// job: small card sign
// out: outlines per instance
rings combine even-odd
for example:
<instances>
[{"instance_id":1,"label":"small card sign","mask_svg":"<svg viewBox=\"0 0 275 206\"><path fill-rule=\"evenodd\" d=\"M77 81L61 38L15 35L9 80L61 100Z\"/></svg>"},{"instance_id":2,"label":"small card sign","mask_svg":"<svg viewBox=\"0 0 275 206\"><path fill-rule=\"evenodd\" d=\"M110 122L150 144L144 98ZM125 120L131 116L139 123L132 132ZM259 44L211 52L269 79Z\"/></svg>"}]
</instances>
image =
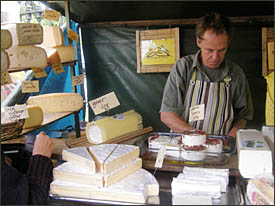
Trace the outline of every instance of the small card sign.
<instances>
[{"instance_id":1,"label":"small card sign","mask_svg":"<svg viewBox=\"0 0 275 206\"><path fill-rule=\"evenodd\" d=\"M80 74L82 75L74 76L72 78L72 85L74 86L79 85L84 83L84 74Z\"/></svg>"},{"instance_id":2,"label":"small card sign","mask_svg":"<svg viewBox=\"0 0 275 206\"><path fill-rule=\"evenodd\" d=\"M69 38L74 41L77 42L78 42L79 35L71 29L69 27L68 29L68 33L67 31L68 38Z\"/></svg>"},{"instance_id":3,"label":"small card sign","mask_svg":"<svg viewBox=\"0 0 275 206\"><path fill-rule=\"evenodd\" d=\"M34 74L35 78L47 77L47 74L44 68L32 68L32 70Z\"/></svg>"},{"instance_id":4,"label":"small card sign","mask_svg":"<svg viewBox=\"0 0 275 206\"><path fill-rule=\"evenodd\" d=\"M90 106L95 114L96 115L98 114L109 110L120 105L120 104L114 92L112 92L96 99L92 100L89 102Z\"/></svg>"},{"instance_id":5,"label":"small card sign","mask_svg":"<svg viewBox=\"0 0 275 206\"><path fill-rule=\"evenodd\" d=\"M157 158L155 163L155 167L158 168L162 168L164 158L166 151L166 147L165 145L161 145L161 146L157 155Z\"/></svg>"},{"instance_id":6,"label":"small card sign","mask_svg":"<svg viewBox=\"0 0 275 206\"><path fill-rule=\"evenodd\" d=\"M50 20L59 21L60 16L60 12L58 12L54 10L45 9L44 12L43 18Z\"/></svg>"},{"instance_id":7,"label":"small card sign","mask_svg":"<svg viewBox=\"0 0 275 206\"><path fill-rule=\"evenodd\" d=\"M1 85L9 84L13 82L12 81L11 79L8 71L2 71L1 74Z\"/></svg>"},{"instance_id":8,"label":"small card sign","mask_svg":"<svg viewBox=\"0 0 275 206\"><path fill-rule=\"evenodd\" d=\"M22 84L22 93L30 93L39 92L39 81L37 80L33 80L35 81L23 81Z\"/></svg>"},{"instance_id":9,"label":"small card sign","mask_svg":"<svg viewBox=\"0 0 275 206\"><path fill-rule=\"evenodd\" d=\"M61 63L59 64L52 64L52 68L53 68L55 74L57 74L65 72L62 64Z\"/></svg>"},{"instance_id":10,"label":"small card sign","mask_svg":"<svg viewBox=\"0 0 275 206\"><path fill-rule=\"evenodd\" d=\"M28 113L26 104L22 104L24 105L18 105L7 107L6 106L4 110L6 115L8 115L8 118L10 121L11 122L21 119L24 119L29 117L29 114Z\"/></svg>"},{"instance_id":11,"label":"small card sign","mask_svg":"<svg viewBox=\"0 0 275 206\"><path fill-rule=\"evenodd\" d=\"M204 118L204 104L200 104L202 105L197 105L190 108L189 121L190 122L201 120L205 119Z\"/></svg>"}]
</instances>

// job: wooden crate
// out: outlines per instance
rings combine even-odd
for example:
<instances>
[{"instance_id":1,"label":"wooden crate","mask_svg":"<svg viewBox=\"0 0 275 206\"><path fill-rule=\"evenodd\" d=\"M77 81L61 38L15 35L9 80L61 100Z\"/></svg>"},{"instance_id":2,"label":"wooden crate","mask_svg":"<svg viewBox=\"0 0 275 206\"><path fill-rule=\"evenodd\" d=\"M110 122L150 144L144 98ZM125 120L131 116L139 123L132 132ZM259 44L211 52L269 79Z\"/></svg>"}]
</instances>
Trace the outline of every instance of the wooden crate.
<instances>
[{"instance_id":1,"label":"wooden crate","mask_svg":"<svg viewBox=\"0 0 275 206\"><path fill-rule=\"evenodd\" d=\"M270 51L268 55L268 45L271 46L271 43L274 43L274 28L269 28L263 27L262 30L262 76L266 76L275 70L273 69L275 68L269 68L270 62L269 63L268 59L272 58L272 57L267 57L273 54L273 59L274 59L274 52Z\"/></svg>"},{"instance_id":2,"label":"wooden crate","mask_svg":"<svg viewBox=\"0 0 275 206\"><path fill-rule=\"evenodd\" d=\"M137 73L143 73L164 72L170 72L171 69L177 59L179 59L180 54L179 41L179 28L170 28L170 29L148 30L141 31L137 30L136 33L136 43L137 65ZM159 42L163 41L163 43L170 41L170 44L166 44L169 46L170 51L166 50L165 46L161 48L164 50L157 50L161 52L164 51L163 54L165 54L165 51L168 51L167 55L159 56L155 59L153 64L148 63L148 62L145 64L142 57L143 43L148 42L148 40L152 40L152 42ZM169 57L169 64L164 63L167 59L168 55ZM156 54L156 51L151 54ZM175 60L172 60L172 56L173 58ZM171 41L173 45L171 45ZM169 52L171 52L171 56Z\"/></svg>"}]
</instances>

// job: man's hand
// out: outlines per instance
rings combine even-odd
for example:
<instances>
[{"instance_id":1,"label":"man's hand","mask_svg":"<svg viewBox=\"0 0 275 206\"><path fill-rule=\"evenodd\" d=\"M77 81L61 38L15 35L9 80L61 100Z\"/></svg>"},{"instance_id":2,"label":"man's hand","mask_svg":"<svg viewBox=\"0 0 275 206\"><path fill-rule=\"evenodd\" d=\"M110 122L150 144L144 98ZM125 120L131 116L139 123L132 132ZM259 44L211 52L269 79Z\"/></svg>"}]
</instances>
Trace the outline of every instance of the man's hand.
<instances>
[{"instance_id":1,"label":"man's hand","mask_svg":"<svg viewBox=\"0 0 275 206\"><path fill-rule=\"evenodd\" d=\"M32 155L40 155L45 156L49 158L51 157L53 149L54 144L50 137L44 132L40 132L36 137L33 150Z\"/></svg>"}]
</instances>

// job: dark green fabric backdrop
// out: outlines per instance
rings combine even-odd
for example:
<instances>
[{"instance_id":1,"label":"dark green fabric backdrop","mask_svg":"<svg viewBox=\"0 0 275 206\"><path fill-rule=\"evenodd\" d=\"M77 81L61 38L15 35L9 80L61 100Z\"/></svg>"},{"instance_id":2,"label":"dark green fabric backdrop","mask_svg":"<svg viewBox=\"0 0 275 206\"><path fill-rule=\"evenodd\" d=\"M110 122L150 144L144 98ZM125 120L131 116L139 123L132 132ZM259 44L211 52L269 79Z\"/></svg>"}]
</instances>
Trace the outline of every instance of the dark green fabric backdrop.
<instances>
[{"instance_id":1,"label":"dark green fabric backdrop","mask_svg":"<svg viewBox=\"0 0 275 206\"><path fill-rule=\"evenodd\" d=\"M136 30L170 28L168 27L102 27L93 28L85 26L81 28L84 55L86 68L88 95L88 101L92 100L108 93L114 91L118 98L121 105L111 110L109 115L120 113L133 109L143 116L143 127L152 126L155 131L170 131L160 120L159 112L164 86L169 73L149 73L143 74L137 73L136 52ZM249 121L248 128L260 129L265 122L265 102L266 84L265 80L261 75L261 27L257 26L239 26L233 28L233 38L228 52L226 56L242 66L246 74L249 81L253 100L255 113L253 121ZM195 31L194 27L180 27L180 56L191 54L199 50L195 44ZM90 122L95 116L89 106ZM99 115L108 115L106 112Z\"/></svg>"}]
</instances>

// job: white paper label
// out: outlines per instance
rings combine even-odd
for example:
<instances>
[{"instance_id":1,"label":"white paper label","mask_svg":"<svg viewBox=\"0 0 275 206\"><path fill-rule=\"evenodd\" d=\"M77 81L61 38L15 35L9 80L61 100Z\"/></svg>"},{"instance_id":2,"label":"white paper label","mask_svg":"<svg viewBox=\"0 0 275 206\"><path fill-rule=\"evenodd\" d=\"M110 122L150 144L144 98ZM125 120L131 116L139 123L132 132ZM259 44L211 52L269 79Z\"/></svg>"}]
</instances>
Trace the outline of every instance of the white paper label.
<instances>
[{"instance_id":1,"label":"white paper label","mask_svg":"<svg viewBox=\"0 0 275 206\"><path fill-rule=\"evenodd\" d=\"M159 150L155 164L156 169L157 168L161 168L163 164L164 157L166 152L166 147L165 145L161 145L160 149Z\"/></svg>"},{"instance_id":2,"label":"white paper label","mask_svg":"<svg viewBox=\"0 0 275 206\"><path fill-rule=\"evenodd\" d=\"M202 105L197 105L190 108L189 117L189 122L197 121L199 120L203 120L204 118L204 104L200 104Z\"/></svg>"},{"instance_id":3,"label":"white paper label","mask_svg":"<svg viewBox=\"0 0 275 206\"><path fill-rule=\"evenodd\" d=\"M79 85L84 83L84 74L80 74L82 75L74 76L72 78L72 86L74 86Z\"/></svg>"},{"instance_id":4,"label":"white paper label","mask_svg":"<svg viewBox=\"0 0 275 206\"><path fill-rule=\"evenodd\" d=\"M5 107L6 116L7 114L9 119L12 122L16 120L28 118L29 116L27 109L26 104L22 104L24 105L18 105L7 107Z\"/></svg>"},{"instance_id":5,"label":"white paper label","mask_svg":"<svg viewBox=\"0 0 275 206\"><path fill-rule=\"evenodd\" d=\"M35 81L23 81L22 84L22 93L30 93L39 92L39 81L37 80L33 80Z\"/></svg>"},{"instance_id":6,"label":"white paper label","mask_svg":"<svg viewBox=\"0 0 275 206\"><path fill-rule=\"evenodd\" d=\"M90 106L95 114L96 115L98 114L109 110L120 105L120 104L114 92L112 92L103 96L89 102Z\"/></svg>"}]
</instances>

